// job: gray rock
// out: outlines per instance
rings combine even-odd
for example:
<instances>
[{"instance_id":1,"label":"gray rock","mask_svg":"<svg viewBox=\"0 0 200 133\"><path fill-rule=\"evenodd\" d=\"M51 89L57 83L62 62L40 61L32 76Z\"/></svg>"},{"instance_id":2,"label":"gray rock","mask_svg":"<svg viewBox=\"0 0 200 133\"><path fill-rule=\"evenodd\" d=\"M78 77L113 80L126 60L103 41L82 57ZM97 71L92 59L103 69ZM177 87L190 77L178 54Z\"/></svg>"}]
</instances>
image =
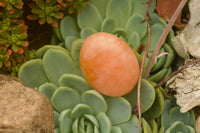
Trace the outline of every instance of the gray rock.
<instances>
[{"instance_id":1,"label":"gray rock","mask_svg":"<svg viewBox=\"0 0 200 133\"><path fill-rule=\"evenodd\" d=\"M53 133L54 131L54 118L53 109L50 102L46 96L44 94L40 93L34 89L29 88L24 86L20 81L19 83L19 79L9 76L1 74L0 75L0 133Z\"/></svg>"}]
</instances>

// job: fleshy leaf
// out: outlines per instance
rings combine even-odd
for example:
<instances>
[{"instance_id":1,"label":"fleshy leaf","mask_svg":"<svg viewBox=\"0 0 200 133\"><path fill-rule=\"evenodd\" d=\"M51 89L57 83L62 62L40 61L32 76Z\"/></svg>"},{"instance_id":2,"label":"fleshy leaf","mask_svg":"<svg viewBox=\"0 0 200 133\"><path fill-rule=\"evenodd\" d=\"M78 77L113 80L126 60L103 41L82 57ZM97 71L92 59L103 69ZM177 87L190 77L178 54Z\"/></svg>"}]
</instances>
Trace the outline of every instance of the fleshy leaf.
<instances>
[{"instance_id":1,"label":"fleshy leaf","mask_svg":"<svg viewBox=\"0 0 200 133\"><path fill-rule=\"evenodd\" d=\"M69 50L70 52L71 48L72 42L78 39L77 37L73 36L67 36L65 39L65 48Z\"/></svg>"},{"instance_id":2,"label":"fleshy leaf","mask_svg":"<svg viewBox=\"0 0 200 133\"><path fill-rule=\"evenodd\" d=\"M140 93L145 95L141 95L140 100L142 108L141 107L141 112L143 113L147 111L152 105L155 99L155 89L153 87L147 80L143 79L141 81L141 87L140 91L141 91ZM124 96L131 104L132 106L136 106L137 104L137 87L135 87L130 93Z\"/></svg>"},{"instance_id":3,"label":"fleshy leaf","mask_svg":"<svg viewBox=\"0 0 200 133\"><path fill-rule=\"evenodd\" d=\"M70 109L66 109L68 110L64 110L63 113L62 111L58 119L59 120L59 124L60 132L63 133L71 133L72 131L72 127L73 119L70 117L71 111Z\"/></svg>"},{"instance_id":4,"label":"fleshy leaf","mask_svg":"<svg viewBox=\"0 0 200 133\"><path fill-rule=\"evenodd\" d=\"M84 114L89 114L93 115L93 111L94 112L92 108L88 105L84 104L77 104L73 109L71 113L71 117L75 119L82 117Z\"/></svg>"},{"instance_id":5,"label":"fleshy leaf","mask_svg":"<svg viewBox=\"0 0 200 133\"><path fill-rule=\"evenodd\" d=\"M57 38L61 41L62 41L62 38L59 27L52 27L55 34Z\"/></svg>"},{"instance_id":6,"label":"fleshy leaf","mask_svg":"<svg viewBox=\"0 0 200 133\"><path fill-rule=\"evenodd\" d=\"M77 75L71 74L64 74L59 80L59 84L62 86L64 86L72 88L80 93L82 93L86 91L87 90L93 89L92 88L88 83L86 80L81 77Z\"/></svg>"},{"instance_id":7,"label":"fleshy leaf","mask_svg":"<svg viewBox=\"0 0 200 133\"><path fill-rule=\"evenodd\" d=\"M64 39L68 36L72 36L79 37L79 30L75 19L69 16L66 16L61 20L60 25L60 30L62 38Z\"/></svg>"},{"instance_id":8,"label":"fleshy leaf","mask_svg":"<svg viewBox=\"0 0 200 133\"><path fill-rule=\"evenodd\" d=\"M72 43L71 50L71 55L73 59L75 66L79 75L80 76L84 77L80 68L80 59L79 61L80 55L80 50L82 45L84 41L84 39L79 39L77 40Z\"/></svg>"},{"instance_id":9,"label":"fleshy leaf","mask_svg":"<svg viewBox=\"0 0 200 133\"><path fill-rule=\"evenodd\" d=\"M160 37L164 30L164 28L161 24L157 23L155 25L154 23L151 27L151 38L149 50L151 52L154 50L157 43Z\"/></svg>"},{"instance_id":10,"label":"fleshy leaf","mask_svg":"<svg viewBox=\"0 0 200 133\"><path fill-rule=\"evenodd\" d=\"M46 95L49 100L50 100L53 94L57 88L54 84L50 83L46 83L42 85L41 85L38 90L42 93Z\"/></svg>"},{"instance_id":11,"label":"fleshy leaf","mask_svg":"<svg viewBox=\"0 0 200 133\"><path fill-rule=\"evenodd\" d=\"M166 57L168 55L164 55L162 56L157 59L156 60L153 67L152 66L151 72L154 72L160 69L165 63ZM159 54L161 54L165 52L163 48L161 48L159 52Z\"/></svg>"},{"instance_id":12,"label":"fleshy leaf","mask_svg":"<svg viewBox=\"0 0 200 133\"><path fill-rule=\"evenodd\" d=\"M70 55L65 52L60 50L56 50L50 49L45 54L43 58L43 64L44 70L49 80L56 85L59 85L58 81L61 76L67 73L70 74L75 74L76 72L75 66L70 56Z\"/></svg>"},{"instance_id":13,"label":"fleshy leaf","mask_svg":"<svg viewBox=\"0 0 200 133\"><path fill-rule=\"evenodd\" d=\"M159 133L158 128L158 124L156 124L160 122L158 121L154 120L156 119L151 119L153 120L148 121L148 123L152 131L152 133Z\"/></svg>"},{"instance_id":14,"label":"fleshy leaf","mask_svg":"<svg viewBox=\"0 0 200 133\"><path fill-rule=\"evenodd\" d=\"M111 33L117 26L117 24L115 20L111 18L105 18L102 23L101 28L101 32L106 32Z\"/></svg>"},{"instance_id":15,"label":"fleshy leaf","mask_svg":"<svg viewBox=\"0 0 200 133\"><path fill-rule=\"evenodd\" d=\"M99 11L103 19L105 17L106 13L105 7L106 7L108 2L110 1L108 0L91 0L91 2Z\"/></svg>"},{"instance_id":16,"label":"fleshy leaf","mask_svg":"<svg viewBox=\"0 0 200 133\"><path fill-rule=\"evenodd\" d=\"M99 128L99 126L98 122L94 116L89 114L85 114L82 116L84 116L86 120L90 121L92 123L98 128Z\"/></svg>"},{"instance_id":17,"label":"fleshy leaf","mask_svg":"<svg viewBox=\"0 0 200 133\"><path fill-rule=\"evenodd\" d=\"M143 117L142 120L143 133L152 133L152 131L149 125L145 119Z\"/></svg>"},{"instance_id":18,"label":"fleshy leaf","mask_svg":"<svg viewBox=\"0 0 200 133\"><path fill-rule=\"evenodd\" d=\"M177 106L176 103L176 99L174 98L166 100L165 99L164 108L164 109L161 116L161 125L163 126L164 130L168 129L169 128L171 124L169 118L169 113L171 109L172 108L176 106Z\"/></svg>"},{"instance_id":19,"label":"fleshy leaf","mask_svg":"<svg viewBox=\"0 0 200 133\"><path fill-rule=\"evenodd\" d=\"M149 77L148 76L148 80L155 82L159 82L165 75L168 69L167 68L163 68L165 69L162 69L153 75Z\"/></svg>"},{"instance_id":20,"label":"fleshy leaf","mask_svg":"<svg viewBox=\"0 0 200 133\"><path fill-rule=\"evenodd\" d=\"M66 109L70 109L72 108L79 103L80 103L80 94L76 91L68 87L59 87L54 93L51 99L51 102L54 108L59 112L61 112Z\"/></svg>"},{"instance_id":21,"label":"fleshy leaf","mask_svg":"<svg viewBox=\"0 0 200 133\"><path fill-rule=\"evenodd\" d=\"M173 107L170 111L169 113L169 117L170 123L174 123L175 121L179 121L184 122L184 124L188 125L193 127L195 125L194 121L195 123L195 117L193 112L191 111L189 111L185 113L181 113L180 111L180 107L178 105L177 107Z\"/></svg>"},{"instance_id":22,"label":"fleshy leaf","mask_svg":"<svg viewBox=\"0 0 200 133\"><path fill-rule=\"evenodd\" d=\"M121 28L118 28L114 29L111 33L125 41L128 39L128 34L125 29Z\"/></svg>"},{"instance_id":23,"label":"fleshy leaf","mask_svg":"<svg viewBox=\"0 0 200 133\"><path fill-rule=\"evenodd\" d=\"M116 20L116 21L118 25L116 26L120 27L124 27L124 26L128 19L131 12L131 5L130 0L110 0L110 1L107 6L107 7L106 11L107 9L106 15L107 17L112 18L115 20Z\"/></svg>"},{"instance_id":24,"label":"fleshy leaf","mask_svg":"<svg viewBox=\"0 0 200 133\"><path fill-rule=\"evenodd\" d=\"M58 117L59 117L59 113L55 111L54 112L54 121L55 125L54 128L59 128Z\"/></svg>"},{"instance_id":25,"label":"fleshy leaf","mask_svg":"<svg viewBox=\"0 0 200 133\"><path fill-rule=\"evenodd\" d=\"M100 112L96 117L99 123L101 133L110 133L111 131L111 123L109 119L104 112Z\"/></svg>"},{"instance_id":26,"label":"fleshy leaf","mask_svg":"<svg viewBox=\"0 0 200 133\"><path fill-rule=\"evenodd\" d=\"M47 51L51 49L64 51L65 52L69 54L69 50L68 52L65 48L58 46L50 45L46 45L42 47L36 51L36 54L37 58L41 58L42 59L44 55Z\"/></svg>"},{"instance_id":27,"label":"fleshy leaf","mask_svg":"<svg viewBox=\"0 0 200 133\"><path fill-rule=\"evenodd\" d=\"M171 127L167 129L165 133L178 133L176 132L180 133L178 132L183 133L195 133L195 132L194 128L191 127L184 124L183 122L177 121L178 122L174 122Z\"/></svg>"},{"instance_id":28,"label":"fleshy leaf","mask_svg":"<svg viewBox=\"0 0 200 133\"><path fill-rule=\"evenodd\" d=\"M156 89L156 97L154 102L150 109L148 110L144 113L141 115L147 120L149 120L157 118L160 116L164 108L164 98L161 91L159 90L161 89Z\"/></svg>"},{"instance_id":29,"label":"fleshy leaf","mask_svg":"<svg viewBox=\"0 0 200 133\"><path fill-rule=\"evenodd\" d=\"M102 21L102 17L100 13L96 7L92 4L90 4L83 8L83 12L78 14L77 19L79 27L82 29L85 27L91 27L97 30L98 32L100 29L100 28Z\"/></svg>"},{"instance_id":30,"label":"fleshy leaf","mask_svg":"<svg viewBox=\"0 0 200 133\"><path fill-rule=\"evenodd\" d=\"M101 112L106 112L107 110L107 106L106 102L101 94L100 95L97 91L93 90L87 90L89 91L84 91L86 92L82 93L81 98L81 102L88 105L92 107L94 111L94 115L95 113L96 115Z\"/></svg>"},{"instance_id":31,"label":"fleshy leaf","mask_svg":"<svg viewBox=\"0 0 200 133\"><path fill-rule=\"evenodd\" d=\"M22 65L19 70L18 77L23 81L26 86L33 88L37 88L41 85L49 81L44 71L42 61L41 59L34 59L32 60L27 62Z\"/></svg>"},{"instance_id":32,"label":"fleshy leaf","mask_svg":"<svg viewBox=\"0 0 200 133\"><path fill-rule=\"evenodd\" d=\"M112 126L111 133L122 133L122 132L121 128L116 126Z\"/></svg>"},{"instance_id":33,"label":"fleshy leaf","mask_svg":"<svg viewBox=\"0 0 200 133\"><path fill-rule=\"evenodd\" d=\"M137 116L133 115L132 115L131 119L129 121L119 125L116 125L121 128L122 132L123 133L133 133L134 130L135 133L139 133L139 125L138 127L139 123Z\"/></svg>"},{"instance_id":34,"label":"fleshy leaf","mask_svg":"<svg viewBox=\"0 0 200 133\"><path fill-rule=\"evenodd\" d=\"M72 126L72 132L75 133L79 133L78 130L78 126L79 122L78 124L79 120L78 118L74 120Z\"/></svg>"},{"instance_id":35,"label":"fleshy leaf","mask_svg":"<svg viewBox=\"0 0 200 133\"><path fill-rule=\"evenodd\" d=\"M113 125L115 125L123 123L129 120L131 116L131 113L132 109L130 104L127 100L122 97L114 97L107 100L108 109L106 113L108 117L109 117L112 124ZM123 112L123 115L120 114Z\"/></svg>"},{"instance_id":36,"label":"fleshy leaf","mask_svg":"<svg viewBox=\"0 0 200 133\"><path fill-rule=\"evenodd\" d=\"M133 14L128 20L125 28L128 32L130 36L133 32L137 32L139 35L141 39L146 35L147 31L147 24L145 23L141 23L144 18L137 14Z\"/></svg>"},{"instance_id":37,"label":"fleshy leaf","mask_svg":"<svg viewBox=\"0 0 200 133\"><path fill-rule=\"evenodd\" d=\"M130 36L128 40L128 43L130 47L134 50L138 50L141 44L140 39L140 37L138 33L133 31Z\"/></svg>"},{"instance_id":38,"label":"fleshy leaf","mask_svg":"<svg viewBox=\"0 0 200 133\"><path fill-rule=\"evenodd\" d=\"M131 0L133 1L132 6L133 4L132 9L132 13L137 13L143 16L145 15L145 12L147 8L147 4L141 4L146 2L146 0ZM156 0L153 0L151 6L149 10L150 14L150 15L154 12L156 4Z\"/></svg>"},{"instance_id":39,"label":"fleshy leaf","mask_svg":"<svg viewBox=\"0 0 200 133\"><path fill-rule=\"evenodd\" d=\"M169 67L173 61L175 56L173 49L167 44L164 44L164 48L167 53L168 51L168 54L164 65L162 66L165 68Z\"/></svg>"},{"instance_id":40,"label":"fleshy leaf","mask_svg":"<svg viewBox=\"0 0 200 133\"><path fill-rule=\"evenodd\" d=\"M80 35L81 37L82 38L86 39L87 37L97 32L97 30L91 27L86 27L82 28Z\"/></svg>"}]
</instances>

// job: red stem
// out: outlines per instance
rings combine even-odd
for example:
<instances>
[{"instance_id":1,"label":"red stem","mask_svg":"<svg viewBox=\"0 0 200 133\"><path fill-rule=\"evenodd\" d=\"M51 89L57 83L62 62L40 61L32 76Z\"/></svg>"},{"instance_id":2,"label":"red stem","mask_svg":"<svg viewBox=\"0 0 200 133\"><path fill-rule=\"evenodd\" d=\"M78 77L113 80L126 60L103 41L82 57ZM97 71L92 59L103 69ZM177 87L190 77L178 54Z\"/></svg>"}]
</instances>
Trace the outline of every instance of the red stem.
<instances>
[{"instance_id":1,"label":"red stem","mask_svg":"<svg viewBox=\"0 0 200 133\"><path fill-rule=\"evenodd\" d=\"M189 0L182 0L172 16L167 26L164 31L161 35L159 40L152 54L152 56L151 56L146 68L146 70L144 74L144 78L147 78L154 63L154 61L158 53L166 38L168 34L175 22L181 12L183 8L187 2Z\"/></svg>"}]
</instances>

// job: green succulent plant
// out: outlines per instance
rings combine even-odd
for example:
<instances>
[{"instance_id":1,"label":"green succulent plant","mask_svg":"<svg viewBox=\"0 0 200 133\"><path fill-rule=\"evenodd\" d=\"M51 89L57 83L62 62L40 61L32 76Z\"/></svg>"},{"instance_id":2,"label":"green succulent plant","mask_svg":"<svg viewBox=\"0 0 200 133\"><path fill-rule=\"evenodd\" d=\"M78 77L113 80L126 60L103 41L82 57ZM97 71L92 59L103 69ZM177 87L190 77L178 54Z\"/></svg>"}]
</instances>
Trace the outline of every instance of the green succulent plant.
<instances>
[{"instance_id":1,"label":"green succulent plant","mask_svg":"<svg viewBox=\"0 0 200 133\"><path fill-rule=\"evenodd\" d=\"M161 126L160 133L171 133L180 132L195 133L194 127L195 123L195 116L192 110L189 111L185 113L181 113L180 111L180 107L176 105L176 100L175 98L171 98L171 99L166 100L164 106L164 111L162 112L161 119Z\"/></svg>"},{"instance_id":2,"label":"green succulent plant","mask_svg":"<svg viewBox=\"0 0 200 133\"><path fill-rule=\"evenodd\" d=\"M20 52L20 49L25 46L28 46L28 42L25 40L27 36L27 26L23 24L19 24L21 25L18 25L14 27L13 27L9 30L4 30L5 26L7 29L8 25L7 28L5 25L2 29L2 31L0 28L0 44L6 47L11 47L11 49L15 52Z\"/></svg>"},{"instance_id":3,"label":"green succulent plant","mask_svg":"<svg viewBox=\"0 0 200 133\"><path fill-rule=\"evenodd\" d=\"M87 104L82 101L77 102L73 107L70 107L70 112L66 105L70 104L74 104L76 98L71 96L76 96L80 99L81 96L86 94L90 92L94 93L106 101L107 111L103 110L107 117L107 114L112 102L116 99L116 106L115 110L120 110L120 106L124 105L123 100L127 106L125 110L129 112L128 114L130 115L133 107L137 105L137 88L133 89L130 93L122 97L115 98L102 96L102 95L92 89L92 88L77 70L76 67L76 63L73 58L75 54L77 57L76 49L72 47L73 51L69 51L59 46L46 45L36 51L37 59L33 59L23 64L20 68L18 76L21 78L25 85L33 88L37 88L41 92L45 94L51 101L54 108L57 113L58 114L54 116L58 116L57 128L60 128L55 130L55 132L61 130L60 124L62 125L59 119L64 118L60 116L62 112L68 110L69 115L71 115L71 111L75 108L80 104ZM143 79L141 86L141 95L141 100L143 120L143 127L144 133L148 133L148 131L153 131L158 129L157 123L149 124L149 121L153 121L159 117L163 110L164 106L164 96L162 93L162 87L156 90L151 83L147 80ZM108 117L111 124L114 123L112 119L118 119L115 121L120 121L114 112L113 116L111 112ZM138 120L136 118L137 113L134 113L134 119L134 123L136 124ZM75 41L74 45L81 44L82 40ZM129 129L120 129L125 131L123 133L130 133ZM125 123L129 121L133 122L131 117L127 118ZM62 90L70 90L70 91L65 94ZM87 100L90 101L99 101L97 100ZM112 130L120 130L116 128ZM110 118L112 116L117 118ZM69 127L70 131L73 129ZM73 101L69 100L73 98ZM80 119L76 121L80 122ZM133 127L129 128L133 130ZM134 131L139 129L136 128ZM78 96L75 94L79 94ZM116 126L116 124L113 125Z\"/></svg>"},{"instance_id":4,"label":"green succulent plant","mask_svg":"<svg viewBox=\"0 0 200 133\"><path fill-rule=\"evenodd\" d=\"M89 5L89 1L91 0L57 0L58 3L64 8L65 8L64 11L65 9L64 13L65 11L67 15L68 14L81 13L82 12L82 8L86 6L88 3Z\"/></svg>"},{"instance_id":5,"label":"green succulent plant","mask_svg":"<svg viewBox=\"0 0 200 133\"><path fill-rule=\"evenodd\" d=\"M57 27L58 26L58 22L56 22L64 16L64 15L61 11L61 6L58 4L57 4L56 0L35 0L35 3L30 3L30 7L33 9L31 10L32 14L27 16L28 19L31 20L38 20L39 18L39 23L42 24L44 24L46 21L49 25L50 23L53 27Z\"/></svg>"},{"instance_id":6,"label":"green succulent plant","mask_svg":"<svg viewBox=\"0 0 200 133\"><path fill-rule=\"evenodd\" d=\"M15 9L22 9L22 8L24 4L22 0L1 0L0 3L0 7L4 7L10 14L13 14L15 11Z\"/></svg>"},{"instance_id":7,"label":"green succulent plant","mask_svg":"<svg viewBox=\"0 0 200 133\"><path fill-rule=\"evenodd\" d=\"M127 42L134 51L137 51L141 46L141 44L146 44L148 35L147 31L147 27L146 23L141 23L145 17L145 13L147 5L141 3L147 1L145 0L100 0L102 1L95 0L91 0L91 4L90 4L83 8L83 12L79 13L75 19L69 16L65 16L60 22L59 28L54 28L55 34L52 39L52 44L62 46L70 51L72 47L73 43L78 43L75 41L86 38L90 35L97 32L106 32L111 33L119 37ZM172 29L169 35L160 51L160 54L166 52L169 54L156 59L158 60L155 62L148 79L155 82L159 82L163 77L167 77L171 72L171 64L174 58L174 52L171 46L171 39L174 35ZM148 55L150 57L156 45L161 34L166 26L166 22L162 19L154 12L156 1L153 1L152 5L150 9L150 15L153 21L150 21L151 29L151 40ZM149 59L146 59L146 64L148 63ZM78 52L78 45L76 48ZM143 52L140 53L142 56Z\"/></svg>"}]
</instances>

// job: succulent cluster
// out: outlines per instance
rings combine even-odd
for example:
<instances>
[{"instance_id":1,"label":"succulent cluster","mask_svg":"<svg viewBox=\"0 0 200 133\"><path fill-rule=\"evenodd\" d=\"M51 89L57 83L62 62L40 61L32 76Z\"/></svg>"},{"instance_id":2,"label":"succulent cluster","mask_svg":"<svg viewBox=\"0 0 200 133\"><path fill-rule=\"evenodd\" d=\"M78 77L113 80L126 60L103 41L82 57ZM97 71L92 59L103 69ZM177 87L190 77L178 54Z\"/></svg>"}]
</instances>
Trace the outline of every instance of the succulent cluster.
<instances>
[{"instance_id":1,"label":"succulent cluster","mask_svg":"<svg viewBox=\"0 0 200 133\"><path fill-rule=\"evenodd\" d=\"M33 3L29 3L30 9L31 7L31 14L26 17L30 20L39 20L39 23L42 24L46 23L50 24L54 27L58 27L58 21L63 18L64 14L72 14L77 12L75 11L81 12L84 5L85 7L87 3L88 5L88 0L74 0L76 1L70 0L64 0L66 1L60 0L32 0L34 1Z\"/></svg>"},{"instance_id":2,"label":"succulent cluster","mask_svg":"<svg viewBox=\"0 0 200 133\"><path fill-rule=\"evenodd\" d=\"M162 126L161 127L160 133L172 133L178 131L180 132L195 133L194 124L195 126L195 116L192 110L189 111L185 113L181 113L180 111L180 107L176 104L176 100L175 98L171 98L171 99L166 100L164 106L164 111L162 112L161 119Z\"/></svg>"},{"instance_id":3,"label":"succulent cluster","mask_svg":"<svg viewBox=\"0 0 200 133\"><path fill-rule=\"evenodd\" d=\"M144 0L140 1L136 0L91 0L91 4L83 8L83 12L78 14L76 19L70 16L65 16L60 22L59 27L54 27L54 31L55 33L52 38L52 45L46 45L36 51L37 59L33 59L23 64L20 69L18 77L21 78L25 85L34 88L43 93L49 98L54 108L55 122L55 133L74 133L78 132L111 133L115 132L120 133L126 133L139 132L137 113L137 87L133 89L130 93L122 97L110 97L104 96L91 88L91 87L84 78L80 68L79 57L81 47L85 39L90 35L97 32L106 32L114 34L127 42L134 51L137 57L139 62L141 62L141 56L144 52L139 50L142 44L146 44L148 34L147 33L147 26L145 23L141 23L145 16L146 5L141 5L141 2L145 2ZM171 72L171 66L174 56L174 52L172 48L170 39L173 37L173 31L171 31L163 46L160 51L160 53L168 52L168 54L157 59L148 78L141 81L141 97L142 127L142 133L155 133L162 132L168 133L176 131L179 131L179 127L181 127L192 132L192 127L194 119L193 113L189 112L185 114L178 113L177 107L167 105L166 97L162 87L156 89L154 88L155 82L159 82L163 77L167 77ZM166 26L166 23L154 13L155 2L154 0L150 10L150 15L153 21L150 21L152 37L148 55L151 55L160 36ZM187 121L182 121L187 117L192 122L187 124ZM170 119L175 115L179 115L180 117L176 119ZM63 1L59 1L60 4L64 6ZM167 116L169 119L164 118Z\"/></svg>"},{"instance_id":4,"label":"succulent cluster","mask_svg":"<svg viewBox=\"0 0 200 133\"><path fill-rule=\"evenodd\" d=\"M55 34L52 39L52 44L56 45L60 45L64 47L70 51L73 43L80 39L85 39L90 35L97 32L107 32L115 35L126 41L134 51L142 55L144 51L141 51L142 44L146 44L148 35L147 30L147 24L142 22L145 18L146 5L142 5L141 3L146 1L128 0L123 1L119 0L102 0L100 3L95 0L91 0L91 4L83 8L83 12L78 14L76 19L70 16L66 16L61 20L58 28L54 28ZM174 56L174 52L171 46L171 39L174 35L172 30L168 36L168 37L160 51L160 54L167 52L168 54L157 59L154 65L148 78L152 81L156 82L160 81L163 77L167 77L171 72L171 68L170 64L172 63ZM150 57L156 45L161 34L166 26L166 22L159 17L154 11L156 1L153 1L152 5L150 9L150 15L153 21L150 21L151 29L151 37L150 48L148 54ZM148 63L149 59L146 59L146 64Z\"/></svg>"},{"instance_id":5,"label":"succulent cluster","mask_svg":"<svg viewBox=\"0 0 200 133\"><path fill-rule=\"evenodd\" d=\"M4 70L5 71L10 72L13 74L11 75L16 75L21 64L22 64L26 61L34 57L34 56L33 52L28 50L28 44L29 44L27 40L27 28L28 28L25 24L22 18L23 10L22 12L23 2L20 0L13 1L11 0L4 0L0 2L0 11L1 9L0 18L0 68Z\"/></svg>"}]
</instances>

